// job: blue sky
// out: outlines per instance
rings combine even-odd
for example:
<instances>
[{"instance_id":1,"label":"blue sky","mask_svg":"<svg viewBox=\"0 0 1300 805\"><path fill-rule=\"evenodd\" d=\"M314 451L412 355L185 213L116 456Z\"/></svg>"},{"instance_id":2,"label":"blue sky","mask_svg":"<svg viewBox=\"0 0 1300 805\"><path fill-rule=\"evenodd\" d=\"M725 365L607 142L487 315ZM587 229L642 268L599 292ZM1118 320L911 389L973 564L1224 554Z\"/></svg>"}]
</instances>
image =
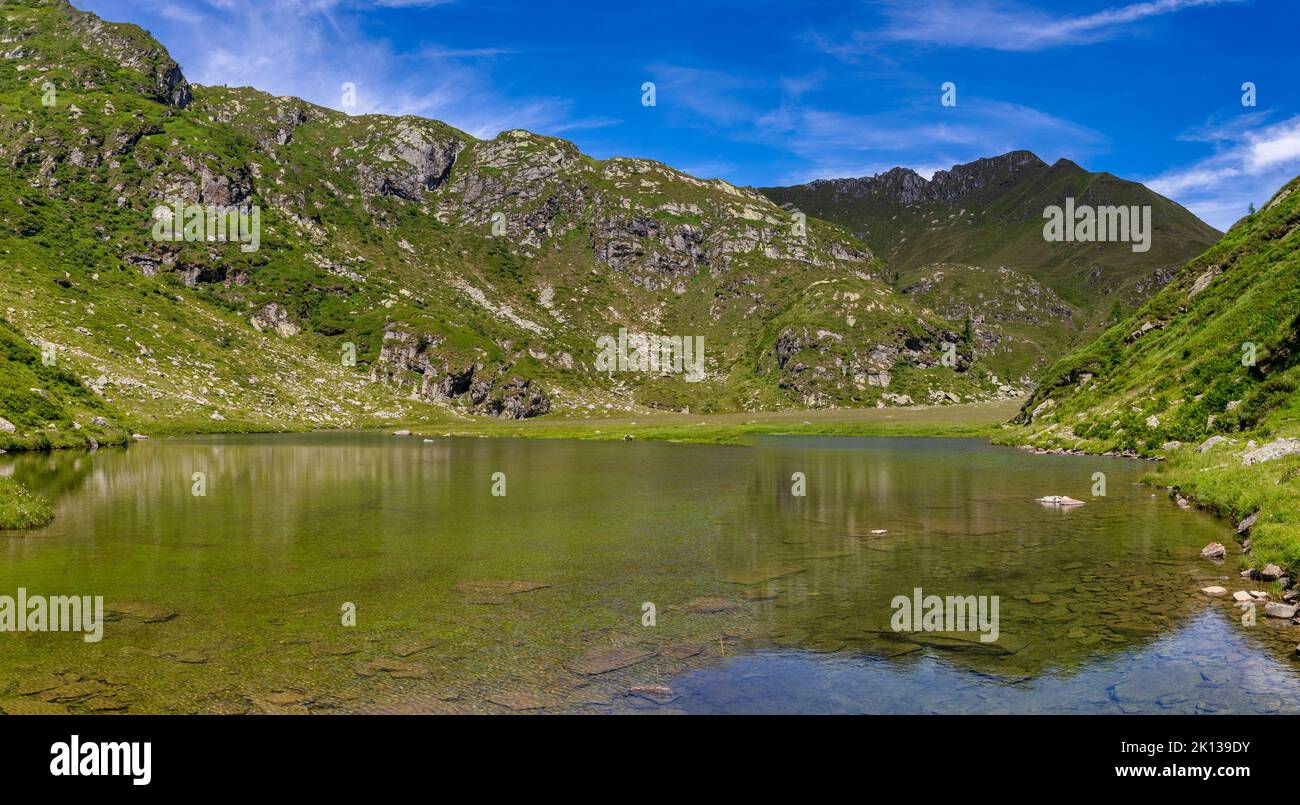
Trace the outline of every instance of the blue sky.
<instances>
[{"instance_id":1,"label":"blue sky","mask_svg":"<svg viewBox=\"0 0 1300 805\"><path fill-rule=\"evenodd\" d=\"M1147 183L1223 229L1300 171L1300 68L1295 57L1300 7L1294 0L1171 0L1040 2L1013 0L659 0L641 3L573 0L73 0L78 7L145 27L167 46L192 82L251 86L343 109L342 83L356 84L355 113L417 114L443 120L481 138L515 127L570 139L594 157L635 156L657 159L696 175L759 186L876 173L901 164L924 173L1019 147ZM940 105L943 82L956 84L957 105ZM1257 85L1257 106L1242 106L1242 83ZM656 106L642 106L642 83L656 84Z\"/></svg>"}]
</instances>

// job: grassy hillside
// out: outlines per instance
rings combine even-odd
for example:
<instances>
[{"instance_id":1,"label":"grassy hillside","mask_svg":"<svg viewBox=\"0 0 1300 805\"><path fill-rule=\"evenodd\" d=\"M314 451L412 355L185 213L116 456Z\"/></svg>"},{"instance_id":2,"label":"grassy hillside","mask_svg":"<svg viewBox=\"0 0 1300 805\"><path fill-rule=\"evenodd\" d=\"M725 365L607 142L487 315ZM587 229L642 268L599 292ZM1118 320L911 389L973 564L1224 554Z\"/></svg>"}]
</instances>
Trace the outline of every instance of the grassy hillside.
<instances>
[{"instance_id":1,"label":"grassy hillside","mask_svg":"<svg viewBox=\"0 0 1300 805\"><path fill-rule=\"evenodd\" d=\"M1168 459L1156 477L1238 520L1261 513L1251 533L1255 563L1277 561L1300 569L1300 441L1289 441L1300 434L1300 183L1299 178L1281 189L1263 209L1243 219L1219 242L1191 262L1151 300L1091 343L1057 362L1021 411L1017 427L1002 438L1046 448L1156 456Z\"/></svg>"}]
</instances>

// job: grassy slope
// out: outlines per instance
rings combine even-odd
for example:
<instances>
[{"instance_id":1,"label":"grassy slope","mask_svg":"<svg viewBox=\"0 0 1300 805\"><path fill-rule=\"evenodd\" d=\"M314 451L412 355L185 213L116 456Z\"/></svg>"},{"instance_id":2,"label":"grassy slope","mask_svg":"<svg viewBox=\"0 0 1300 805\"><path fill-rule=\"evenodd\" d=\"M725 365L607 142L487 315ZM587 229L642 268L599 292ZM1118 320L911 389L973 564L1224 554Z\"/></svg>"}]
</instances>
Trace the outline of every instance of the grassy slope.
<instances>
[{"instance_id":1,"label":"grassy slope","mask_svg":"<svg viewBox=\"0 0 1300 805\"><path fill-rule=\"evenodd\" d=\"M1054 366L1021 411L1018 427L999 436L999 441L1090 452L1113 451L1167 457L1152 479L1190 494L1208 507L1239 520L1259 510L1262 514L1251 534L1253 563L1277 562L1300 570L1300 455L1246 467L1239 457L1247 445L1300 434L1300 181L1289 182L1262 210L1240 221L1218 243L1186 265L1178 277L1139 310ZM1231 441L1199 455L1191 449L1214 434ZM1242 365L1243 343L1256 345L1256 365Z\"/></svg>"},{"instance_id":2,"label":"grassy slope","mask_svg":"<svg viewBox=\"0 0 1300 805\"><path fill-rule=\"evenodd\" d=\"M810 214L839 224L856 233L895 270L906 273L938 262L994 267L1002 266L1027 273L1088 314L1088 322L1105 315L1116 298L1129 307L1151 294L1150 276L1159 269L1172 269L1214 242L1220 234L1179 205L1142 186L1104 173L1091 173L1066 159L1049 166L1042 163L1024 170L1007 188L998 182L947 202L920 203L908 206L873 195L842 197L823 186L806 185L786 188L764 188L764 192L780 202L791 202ZM1152 205L1154 236L1150 252L1134 253L1127 243L1049 243L1042 239L1044 206L1062 204L1066 197L1074 197L1078 204Z\"/></svg>"}]
</instances>

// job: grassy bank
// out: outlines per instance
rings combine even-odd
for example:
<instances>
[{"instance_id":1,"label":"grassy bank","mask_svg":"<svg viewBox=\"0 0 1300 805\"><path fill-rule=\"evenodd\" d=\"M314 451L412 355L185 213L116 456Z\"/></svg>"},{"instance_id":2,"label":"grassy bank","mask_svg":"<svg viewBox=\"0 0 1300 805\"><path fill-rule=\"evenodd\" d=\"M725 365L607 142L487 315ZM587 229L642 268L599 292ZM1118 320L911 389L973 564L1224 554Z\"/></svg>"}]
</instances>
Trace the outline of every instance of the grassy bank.
<instances>
[{"instance_id":1,"label":"grassy bank","mask_svg":"<svg viewBox=\"0 0 1300 805\"><path fill-rule=\"evenodd\" d=\"M48 524L53 518L51 508L46 501L33 495L18 481L8 478L0 478L0 530L36 528Z\"/></svg>"},{"instance_id":2,"label":"grassy bank","mask_svg":"<svg viewBox=\"0 0 1300 805\"><path fill-rule=\"evenodd\" d=\"M1251 546L1249 566L1259 568L1272 562L1292 572L1300 571L1300 456L1292 456L1252 466L1243 466L1237 452L1221 446L1202 455L1185 448L1166 462L1161 463L1145 480L1157 485L1170 487L1202 506L1237 523L1257 512L1260 516L1249 531Z\"/></svg>"}]
</instances>

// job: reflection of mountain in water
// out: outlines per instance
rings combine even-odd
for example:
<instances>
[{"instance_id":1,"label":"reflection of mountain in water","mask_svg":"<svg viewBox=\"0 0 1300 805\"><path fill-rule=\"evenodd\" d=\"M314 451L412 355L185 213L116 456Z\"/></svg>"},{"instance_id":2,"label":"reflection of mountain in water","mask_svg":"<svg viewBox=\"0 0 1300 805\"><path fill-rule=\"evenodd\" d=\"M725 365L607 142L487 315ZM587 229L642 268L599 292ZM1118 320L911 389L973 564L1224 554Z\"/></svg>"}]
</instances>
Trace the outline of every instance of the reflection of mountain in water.
<instances>
[{"instance_id":1,"label":"reflection of mountain in water","mask_svg":"<svg viewBox=\"0 0 1300 805\"><path fill-rule=\"evenodd\" d=\"M1206 606L1198 590L1217 569L1197 558L1198 549L1224 529L1210 518L1179 510L1135 483L1140 466L1119 460L1033 457L971 441L907 439L840 440L788 439L757 450L747 507L721 548L722 564L733 578L749 580L748 593L760 599L775 645L889 658L910 665L940 655L959 667L1009 678L1040 675L1052 670L1073 673L1105 657L1149 643ZM918 587L927 594L1000 597L1000 637L995 643L980 642L977 631L897 633L890 626L892 599ZM1074 510L1047 509L1034 502L1036 496L1073 493L1088 503ZM1108 473L1109 497L1087 496L1095 470ZM805 498L791 496L789 478L794 471L806 474L808 491Z\"/></svg>"}]
</instances>

